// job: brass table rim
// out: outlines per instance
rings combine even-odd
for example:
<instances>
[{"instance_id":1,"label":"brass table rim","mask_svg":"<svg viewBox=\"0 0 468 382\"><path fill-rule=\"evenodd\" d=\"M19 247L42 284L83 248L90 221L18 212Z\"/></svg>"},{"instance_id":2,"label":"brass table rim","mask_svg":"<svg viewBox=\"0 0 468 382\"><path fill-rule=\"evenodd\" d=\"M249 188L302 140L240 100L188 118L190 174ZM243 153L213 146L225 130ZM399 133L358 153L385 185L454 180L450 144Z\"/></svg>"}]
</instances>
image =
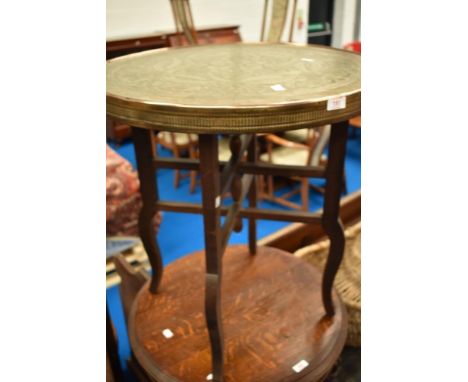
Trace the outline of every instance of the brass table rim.
<instances>
[{"instance_id":1,"label":"brass table rim","mask_svg":"<svg viewBox=\"0 0 468 382\"><path fill-rule=\"evenodd\" d=\"M177 109L194 110L207 110L211 111L217 109L222 111L245 110L260 110L277 108L283 110L289 110L294 109L295 106L305 106L322 102L327 101L330 99L338 98L343 96L347 97L356 94L360 94L361 89L354 91L340 93L332 97L324 97L313 99L308 99L297 101L268 104L264 104L252 106L243 105L235 106L231 106L225 105L221 106L217 105L210 106L198 105L188 105L173 103L168 103L146 100L137 100L130 98L110 94L106 92L106 96L112 99L124 101L126 103L134 103L139 105L158 106Z\"/></svg>"},{"instance_id":2,"label":"brass table rim","mask_svg":"<svg viewBox=\"0 0 468 382\"><path fill-rule=\"evenodd\" d=\"M163 130L190 133L235 133L271 132L288 130L339 122L352 118L360 114L360 104L361 86L351 91L337 93L330 96L324 96L294 101L275 102L253 105L191 105L174 102L164 102L146 99L138 99L115 94L106 91L107 113L111 116L124 121L136 127L151 128L158 128ZM240 42L222 45L241 45L245 46L278 45L304 47L339 51L351 55L360 55L353 52L326 46L309 44L283 43L276 44L261 42ZM155 49L131 54L106 61L109 63L147 55L152 55L177 50L197 49L204 46L197 45L191 46ZM327 110L327 100L346 97L347 104L344 108L333 110Z\"/></svg>"}]
</instances>

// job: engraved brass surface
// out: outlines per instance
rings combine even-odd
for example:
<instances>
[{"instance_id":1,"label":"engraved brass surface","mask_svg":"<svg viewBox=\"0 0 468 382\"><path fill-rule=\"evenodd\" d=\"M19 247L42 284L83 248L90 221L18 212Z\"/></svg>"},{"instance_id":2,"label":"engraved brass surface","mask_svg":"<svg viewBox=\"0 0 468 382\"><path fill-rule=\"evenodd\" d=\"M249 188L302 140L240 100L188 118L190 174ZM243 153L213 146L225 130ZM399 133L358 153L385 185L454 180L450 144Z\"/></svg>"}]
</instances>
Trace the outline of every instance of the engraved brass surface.
<instances>
[{"instance_id":1,"label":"engraved brass surface","mask_svg":"<svg viewBox=\"0 0 468 382\"><path fill-rule=\"evenodd\" d=\"M360 56L351 52L320 46L307 46L288 44L239 44L209 45L148 51L110 60L107 64L107 113L135 126L152 128L157 127L172 131L200 133L245 133L278 131L341 121L360 114ZM346 107L335 110L327 110L327 100L346 95Z\"/></svg>"}]
</instances>

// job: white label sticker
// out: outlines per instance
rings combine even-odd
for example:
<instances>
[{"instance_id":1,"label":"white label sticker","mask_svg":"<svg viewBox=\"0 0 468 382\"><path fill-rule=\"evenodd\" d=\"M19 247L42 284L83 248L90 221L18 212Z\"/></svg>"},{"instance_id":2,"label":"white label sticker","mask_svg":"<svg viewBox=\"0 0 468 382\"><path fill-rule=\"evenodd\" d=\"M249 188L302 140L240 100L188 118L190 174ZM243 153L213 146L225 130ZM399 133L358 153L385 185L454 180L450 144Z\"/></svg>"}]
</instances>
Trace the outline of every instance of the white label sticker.
<instances>
[{"instance_id":1,"label":"white label sticker","mask_svg":"<svg viewBox=\"0 0 468 382\"><path fill-rule=\"evenodd\" d=\"M164 337L168 338L168 339L173 337L174 336L173 332L169 329L166 329L162 331L162 333L164 336Z\"/></svg>"},{"instance_id":2,"label":"white label sticker","mask_svg":"<svg viewBox=\"0 0 468 382\"><path fill-rule=\"evenodd\" d=\"M216 196L215 203L215 208L218 208L220 206L221 202L221 198L219 195L217 198Z\"/></svg>"},{"instance_id":3,"label":"white label sticker","mask_svg":"<svg viewBox=\"0 0 468 382\"><path fill-rule=\"evenodd\" d=\"M272 85L271 88L272 89L275 91L283 91L287 89L282 85L280 84L274 84L276 85Z\"/></svg>"},{"instance_id":4,"label":"white label sticker","mask_svg":"<svg viewBox=\"0 0 468 382\"><path fill-rule=\"evenodd\" d=\"M329 99L328 98L327 105L327 109L328 111L342 109L346 108L346 96L340 96L342 97L337 97Z\"/></svg>"},{"instance_id":5,"label":"white label sticker","mask_svg":"<svg viewBox=\"0 0 468 382\"><path fill-rule=\"evenodd\" d=\"M206 380L212 380L213 378L213 374L210 373L206 378Z\"/></svg>"},{"instance_id":6,"label":"white label sticker","mask_svg":"<svg viewBox=\"0 0 468 382\"><path fill-rule=\"evenodd\" d=\"M298 373L300 372L310 364L307 361L303 360L297 363L297 364L292 367L295 372Z\"/></svg>"}]
</instances>

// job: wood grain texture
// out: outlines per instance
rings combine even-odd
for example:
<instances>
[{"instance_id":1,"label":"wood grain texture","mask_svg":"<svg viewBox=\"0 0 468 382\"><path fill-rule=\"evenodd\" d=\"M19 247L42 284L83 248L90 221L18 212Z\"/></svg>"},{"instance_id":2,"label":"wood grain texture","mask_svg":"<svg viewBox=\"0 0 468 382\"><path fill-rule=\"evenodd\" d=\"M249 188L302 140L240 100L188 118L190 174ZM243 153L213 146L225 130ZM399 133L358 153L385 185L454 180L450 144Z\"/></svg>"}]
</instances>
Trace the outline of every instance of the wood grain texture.
<instances>
[{"instance_id":1,"label":"wood grain texture","mask_svg":"<svg viewBox=\"0 0 468 382\"><path fill-rule=\"evenodd\" d=\"M223 260L222 317L224 329L224 381L230 382L319 381L331 370L343 347L346 335L347 322L346 313L337 295L332 293L336 311L334 317L326 318L321 299L321 274L312 266L278 249L258 247L257 256L250 256L248 246L228 246ZM212 373L211 354L204 313L205 253L201 251L182 258L168 266L157 294L152 294L147 283L139 293L132 309L129 321L129 332L132 349L139 364L152 379L158 381L206 381L207 376ZM306 360L310 365L298 374L291 368L301 360ZM169 328L175 335L167 339L161 332Z\"/></svg>"}]
</instances>

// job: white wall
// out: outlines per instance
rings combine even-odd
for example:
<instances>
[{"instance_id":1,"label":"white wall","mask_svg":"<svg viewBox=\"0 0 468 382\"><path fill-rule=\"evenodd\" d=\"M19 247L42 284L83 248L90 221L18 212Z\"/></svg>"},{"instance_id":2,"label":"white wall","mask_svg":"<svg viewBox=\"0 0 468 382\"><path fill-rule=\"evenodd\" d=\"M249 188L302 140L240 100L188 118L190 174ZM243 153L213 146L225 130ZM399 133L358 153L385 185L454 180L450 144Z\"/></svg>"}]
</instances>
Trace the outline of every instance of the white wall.
<instances>
[{"instance_id":1,"label":"white wall","mask_svg":"<svg viewBox=\"0 0 468 382\"><path fill-rule=\"evenodd\" d=\"M159 32L174 30L174 23L169 0L107 0L107 40L114 40L122 38L147 35ZM195 24L199 28L223 25L239 25L243 41L259 41L261 24L263 13L264 0L190 0ZM298 0L298 14L302 13L304 24L301 31L297 29L297 22L294 34L294 42L307 43L308 5L308 0Z\"/></svg>"},{"instance_id":2,"label":"white wall","mask_svg":"<svg viewBox=\"0 0 468 382\"><path fill-rule=\"evenodd\" d=\"M356 11L361 9L357 6L360 4L360 0L335 0L333 22L333 31L332 46L340 48L345 44L354 41L360 37L360 28L356 28L356 22L358 22ZM356 36L356 30L359 29L359 36Z\"/></svg>"}]
</instances>

